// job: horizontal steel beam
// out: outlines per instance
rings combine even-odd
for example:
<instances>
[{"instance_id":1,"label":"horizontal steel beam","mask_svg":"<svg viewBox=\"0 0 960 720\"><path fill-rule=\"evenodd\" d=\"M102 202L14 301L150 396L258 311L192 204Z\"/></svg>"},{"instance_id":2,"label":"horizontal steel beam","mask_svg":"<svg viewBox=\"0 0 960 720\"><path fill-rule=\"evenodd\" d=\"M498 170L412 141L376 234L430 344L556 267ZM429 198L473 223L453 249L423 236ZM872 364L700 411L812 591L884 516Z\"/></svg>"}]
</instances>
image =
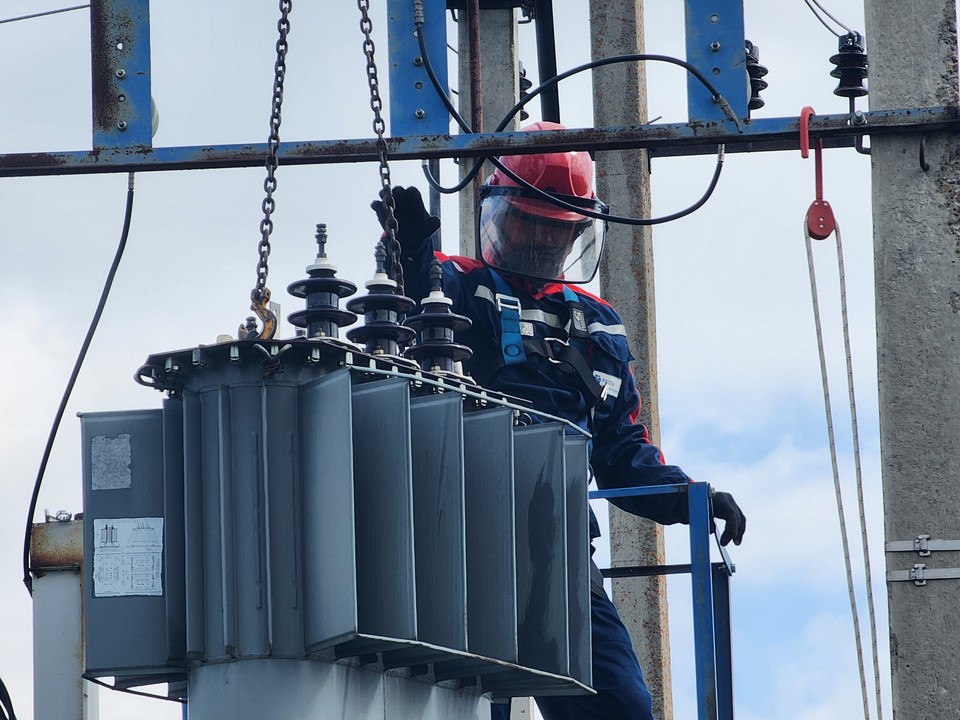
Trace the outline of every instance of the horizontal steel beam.
<instances>
[{"instance_id":1,"label":"horizontal steel beam","mask_svg":"<svg viewBox=\"0 0 960 720\"><path fill-rule=\"evenodd\" d=\"M599 569L604 578L620 578L643 577L676 574L690 574L693 566L689 563L681 564L657 565L623 566ZM727 572L727 566L722 562L710 563L715 570Z\"/></svg>"},{"instance_id":2,"label":"horizontal steel beam","mask_svg":"<svg viewBox=\"0 0 960 720\"><path fill-rule=\"evenodd\" d=\"M509 152L526 153L572 150L610 150L645 148L655 157L713 153L717 145L724 144L728 153L794 150L799 148L799 118L754 119L740 130L730 121L711 123L663 124L541 132L522 132L400 137L388 139L390 159L397 160L490 156ZM0 155L0 177L251 167L263 166L267 152L266 143L156 148L139 146L53 153L19 153ZM810 121L810 136L822 139L825 147L851 146L858 136L897 133L924 133L945 130L960 131L960 114L957 107L934 107L858 113L855 119L848 114L813 116ZM345 139L281 143L278 155L282 165L376 162L378 157L375 139Z\"/></svg>"}]
</instances>

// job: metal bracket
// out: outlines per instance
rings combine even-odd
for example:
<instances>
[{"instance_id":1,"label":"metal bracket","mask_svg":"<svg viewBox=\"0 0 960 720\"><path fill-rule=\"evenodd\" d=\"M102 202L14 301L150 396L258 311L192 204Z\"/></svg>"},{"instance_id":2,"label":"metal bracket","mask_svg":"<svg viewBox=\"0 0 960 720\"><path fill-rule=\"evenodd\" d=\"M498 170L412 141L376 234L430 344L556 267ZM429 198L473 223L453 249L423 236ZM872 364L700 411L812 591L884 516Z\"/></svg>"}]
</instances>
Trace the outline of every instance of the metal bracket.
<instances>
[{"instance_id":1,"label":"metal bracket","mask_svg":"<svg viewBox=\"0 0 960 720\"><path fill-rule=\"evenodd\" d=\"M95 152L108 149L148 151L152 143L152 120L149 0L95 0L90 7L92 92L93 106L93 147Z\"/></svg>"},{"instance_id":2,"label":"metal bracket","mask_svg":"<svg viewBox=\"0 0 960 720\"><path fill-rule=\"evenodd\" d=\"M390 133L395 136L446 135L450 128L450 119L441 99L434 90L421 58L418 40L414 32L414 5L406 1L390 3L388 26L388 41L390 92ZM423 0L424 38L437 77L444 88L448 88L445 6L444 0Z\"/></svg>"},{"instance_id":3,"label":"metal bracket","mask_svg":"<svg viewBox=\"0 0 960 720\"><path fill-rule=\"evenodd\" d=\"M887 552L917 552L919 556L924 557L930 556L933 551L960 551L960 540L945 540L935 539L931 540L929 535L922 534L917 536L914 540L886 542L885 548Z\"/></svg>"},{"instance_id":4,"label":"metal bracket","mask_svg":"<svg viewBox=\"0 0 960 720\"><path fill-rule=\"evenodd\" d=\"M686 60L703 72L727 101L738 119L748 117L749 80L746 68L746 62L743 0L685 0L685 24ZM688 113L691 122L723 121L727 115L695 77L687 75Z\"/></svg>"},{"instance_id":5,"label":"metal bracket","mask_svg":"<svg viewBox=\"0 0 960 720\"><path fill-rule=\"evenodd\" d=\"M925 564L918 563L914 565L912 569L908 570L887 571L887 580L892 582L905 581L911 581L917 586L922 586L926 584L928 580L951 579L960 579L960 568L945 568L927 569Z\"/></svg>"}]
</instances>

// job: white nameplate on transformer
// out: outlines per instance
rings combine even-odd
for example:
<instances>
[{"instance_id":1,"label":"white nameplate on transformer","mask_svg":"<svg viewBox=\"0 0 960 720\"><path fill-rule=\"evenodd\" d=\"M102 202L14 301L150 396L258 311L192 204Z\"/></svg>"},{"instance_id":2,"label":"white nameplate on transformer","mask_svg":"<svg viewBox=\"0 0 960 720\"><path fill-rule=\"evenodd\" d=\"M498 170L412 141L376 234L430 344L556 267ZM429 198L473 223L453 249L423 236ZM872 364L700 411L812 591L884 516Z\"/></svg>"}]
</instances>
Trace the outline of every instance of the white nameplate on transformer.
<instances>
[{"instance_id":1,"label":"white nameplate on transformer","mask_svg":"<svg viewBox=\"0 0 960 720\"><path fill-rule=\"evenodd\" d=\"M94 552L93 565L94 597L143 596L159 596L163 594L162 579L163 518L111 518L107 519L94 519Z\"/></svg>"}]
</instances>

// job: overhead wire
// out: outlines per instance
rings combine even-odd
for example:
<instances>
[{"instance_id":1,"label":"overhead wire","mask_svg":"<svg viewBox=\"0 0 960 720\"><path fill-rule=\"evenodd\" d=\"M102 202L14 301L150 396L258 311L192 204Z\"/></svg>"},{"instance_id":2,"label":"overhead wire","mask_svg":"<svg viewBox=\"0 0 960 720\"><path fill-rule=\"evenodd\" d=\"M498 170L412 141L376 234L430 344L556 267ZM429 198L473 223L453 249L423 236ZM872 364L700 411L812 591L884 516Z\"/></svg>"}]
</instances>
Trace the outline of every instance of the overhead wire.
<instances>
[{"instance_id":1,"label":"overhead wire","mask_svg":"<svg viewBox=\"0 0 960 720\"><path fill-rule=\"evenodd\" d=\"M127 242L131 222L134 194L134 173L129 173L124 219L119 243L102 289L99 301L64 390L46 442L35 481L27 514L23 548L23 581L31 596L33 591L30 567L30 556L33 521L37 506L42 483L55 440L68 402L76 383L81 368L103 312Z\"/></svg>"},{"instance_id":2,"label":"overhead wire","mask_svg":"<svg viewBox=\"0 0 960 720\"><path fill-rule=\"evenodd\" d=\"M854 32L851 28L839 20L832 14L817 0L803 0L814 15L825 28L837 37L842 37L843 33L838 32L829 25L820 14L821 12L842 28L848 33Z\"/></svg>"},{"instance_id":3,"label":"overhead wire","mask_svg":"<svg viewBox=\"0 0 960 720\"><path fill-rule=\"evenodd\" d=\"M876 617L872 586L872 577L866 521L859 439L858 415L856 405L844 267L841 235L838 225L835 230L839 279L842 330L844 347L858 505L865 578L873 667L875 698L878 720L883 719ZM839 473L838 458L831 405L828 376L811 238L806 222L804 230L813 309L819 356L829 447L849 596L853 623L864 714L865 720L870 718L867 684L863 656L863 647L854 585Z\"/></svg>"},{"instance_id":4,"label":"overhead wire","mask_svg":"<svg viewBox=\"0 0 960 720\"><path fill-rule=\"evenodd\" d=\"M90 7L90 4L85 4L53 10L41 12L5 19L0 19L0 24L12 23L24 20L48 16L73 11Z\"/></svg>"}]
</instances>

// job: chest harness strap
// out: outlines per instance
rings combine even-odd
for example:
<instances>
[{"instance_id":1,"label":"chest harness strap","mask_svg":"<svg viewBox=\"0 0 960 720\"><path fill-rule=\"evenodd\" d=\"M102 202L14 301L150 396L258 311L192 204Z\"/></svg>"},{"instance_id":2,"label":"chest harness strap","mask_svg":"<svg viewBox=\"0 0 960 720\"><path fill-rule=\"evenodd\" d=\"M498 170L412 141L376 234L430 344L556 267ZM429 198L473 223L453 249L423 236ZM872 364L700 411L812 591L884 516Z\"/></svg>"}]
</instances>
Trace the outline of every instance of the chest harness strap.
<instances>
[{"instance_id":1,"label":"chest harness strap","mask_svg":"<svg viewBox=\"0 0 960 720\"><path fill-rule=\"evenodd\" d=\"M503 365L526 364L527 354L538 355L553 363L564 366L560 372L571 377L582 393L589 407L593 407L604 399L607 389L596 380L582 352L572 344L559 338L541 338L522 336L520 326L520 300L511 294L511 289L501 275L492 268L488 268L494 283L496 308L500 317L500 346ZM579 345L586 346L590 340L583 308L576 293L567 286L563 286L564 301L570 310L569 339Z\"/></svg>"},{"instance_id":2,"label":"chest harness strap","mask_svg":"<svg viewBox=\"0 0 960 720\"><path fill-rule=\"evenodd\" d=\"M558 338L546 338L542 339L524 338L528 350L535 354L539 354L545 357L551 362L562 366L561 373L570 376L583 395L588 407L592 407L601 402L606 397L607 387L598 382L594 376L582 353L573 345Z\"/></svg>"},{"instance_id":3,"label":"chest harness strap","mask_svg":"<svg viewBox=\"0 0 960 720\"><path fill-rule=\"evenodd\" d=\"M495 287L495 301L497 310L500 317L500 341L503 361L504 365L522 364L526 362L524 347L520 327L520 312L521 308L519 298L510 294L510 288L504 279L493 268L488 268Z\"/></svg>"}]
</instances>

